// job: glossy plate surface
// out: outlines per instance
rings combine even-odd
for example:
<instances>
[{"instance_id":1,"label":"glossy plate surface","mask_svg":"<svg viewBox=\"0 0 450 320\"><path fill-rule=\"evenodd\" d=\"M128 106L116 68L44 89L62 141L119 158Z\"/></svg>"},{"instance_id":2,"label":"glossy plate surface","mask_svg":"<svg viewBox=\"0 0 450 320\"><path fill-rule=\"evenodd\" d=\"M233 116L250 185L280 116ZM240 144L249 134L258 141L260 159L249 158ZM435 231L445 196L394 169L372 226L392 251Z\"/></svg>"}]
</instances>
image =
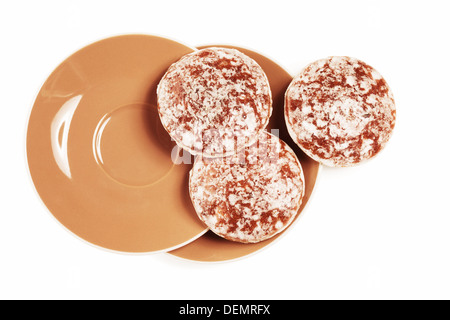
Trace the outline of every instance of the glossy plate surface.
<instances>
[{"instance_id":1,"label":"glossy plate surface","mask_svg":"<svg viewBox=\"0 0 450 320\"><path fill-rule=\"evenodd\" d=\"M115 251L139 253L166 251L183 245L197 238L206 232L206 228L197 217L190 200L188 190L188 173L191 166L186 164L173 165L179 154L179 150L162 127L156 107L156 86L168 67L182 56L195 50L177 42L154 36L130 35L106 39L85 47L64 61L48 78L37 97L29 119L27 142L27 154L30 173L38 193L49 210L66 228L79 237L95 245Z\"/></svg>"},{"instance_id":2,"label":"glossy plate surface","mask_svg":"<svg viewBox=\"0 0 450 320\"><path fill-rule=\"evenodd\" d=\"M318 174L320 165L303 153L290 137L284 119L284 94L292 78L284 69L274 62L260 54L247 49L231 46L213 45L219 47L225 47L237 49L254 59L264 70L269 80L273 97L273 113L268 128L269 131L274 129L279 131L272 131L288 144L295 152L301 163L304 172L305 180L305 196L296 219L298 218L311 196ZM292 227L292 225L282 233L272 238L262 242L254 244L245 244L229 241L222 238L209 231L205 235L183 247L170 252L173 255L185 259L204 262L214 262L231 260L243 257L252 254L265 247L280 237L281 235Z\"/></svg>"}]
</instances>

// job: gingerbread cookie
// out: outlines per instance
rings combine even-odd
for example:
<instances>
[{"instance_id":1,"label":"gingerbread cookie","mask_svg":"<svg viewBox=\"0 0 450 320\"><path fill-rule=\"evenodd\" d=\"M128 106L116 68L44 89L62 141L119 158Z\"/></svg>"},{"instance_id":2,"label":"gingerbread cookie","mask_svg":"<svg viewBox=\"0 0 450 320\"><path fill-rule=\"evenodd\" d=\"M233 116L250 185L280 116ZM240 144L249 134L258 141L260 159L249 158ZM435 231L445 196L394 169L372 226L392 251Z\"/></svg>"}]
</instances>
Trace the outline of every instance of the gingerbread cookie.
<instances>
[{"instance_id":1,"label":"gingerbread cookie","mask_svg":"<svg viewBox=\"0 0 450 320\"><path fill-rule=\"evenodd\" d=\"M335 167L351 166L373 157L381 151L391 136L395 125L396 111L392 92L383 78L375 69L363 62L354 58L344 57L330 57L312 63L305 68L299 75L294 78L285 95L285 116L288 129L293 139L307 155L325 165Z\"/></svg>"},{"instance_id":2,"label":"gingerbread cookie","mask_svg":"<svg viewBox=\"0 0 450 320\"><path fill-rule=\"evenodd\" d=\"M295 154L286 143L265 131L260 137L257 142L234 155L226 158L210 158L198 157L190 173L189 185L191 198L198 216L213 232L226 239L246 243L253 243L262 241L272 237L282 231L291 224L298 212L304 195L305 187L302 167Z\"/></svg>"},{"instance_id":3,"label":"gingerbread cookie","mask_svg":"<svg viewBox=\"0 0 450 320\"><path fill-rule=\"evenodd\" d=\"M232 155L244 147L253 144L267 125L272 111L272 101L271 92L268 80L263 70L253 59L234 49L216 48L208 48L186 55L170 67L158 85L157 92L159 113L162 123L166 130L179 146L196 155L200 154L204 156L212 157Z\"/></svg>"}]
</instances>

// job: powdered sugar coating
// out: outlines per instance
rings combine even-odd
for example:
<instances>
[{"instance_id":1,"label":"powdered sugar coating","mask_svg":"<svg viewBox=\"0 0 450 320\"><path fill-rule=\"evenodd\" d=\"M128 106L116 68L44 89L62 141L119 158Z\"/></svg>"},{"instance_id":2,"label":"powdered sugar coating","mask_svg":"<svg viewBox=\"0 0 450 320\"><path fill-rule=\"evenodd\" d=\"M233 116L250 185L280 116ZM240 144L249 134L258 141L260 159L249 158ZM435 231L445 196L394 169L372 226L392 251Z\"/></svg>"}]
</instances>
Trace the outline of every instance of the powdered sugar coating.
<instances>
[{"instance_id":1,"label":"powdered sugar coating","mask_svg":"<svg viewBox=\"0 0 450 320\"><path fill-rule=\"evenodd\" d=\"M378 72L370 66L357 59L348 57L329 57L310 64L292 81L286 93L285 102L285 114L287 126L290 134L303 151L316 161L328 166L351 166L373 157L382 149L390 138L395 125L396 115L395 105L392 93L386 82Z\"/></svg>"},{"instance_id":2,"label":"powdered sugar coating","mask_svg":"<svg viewBox=\"0 0 450 320\"><path fill-rule=\"evenodd\" d=\"M189 185L191 198L198 216L214 232L220 236L230 240L246 243L252 243L262 241L272 237L282 231L293 221L299 210L304 194L304 178L302 168L294 152L283 141L265 131L260 137L256 143L235 155L225 158L208 158L198 157L190 173Z\"/></svg>"},{"instance_id":3,"label":"powdered sugar coating","mask_svg":"<svg viewBox=\"0 0 450 320\"><path fill-rule=\"evenodd\" d=\"M269 82L263 70L254 60L235 49L217 48L208 48L186 55L170 67L160 82L157 90L159 115L165 128L178 145L194 154L199 154L212 157L230 155L255 142L258 136L267 126L272 110L272 100Z\"/></svg>"}]
</instances>

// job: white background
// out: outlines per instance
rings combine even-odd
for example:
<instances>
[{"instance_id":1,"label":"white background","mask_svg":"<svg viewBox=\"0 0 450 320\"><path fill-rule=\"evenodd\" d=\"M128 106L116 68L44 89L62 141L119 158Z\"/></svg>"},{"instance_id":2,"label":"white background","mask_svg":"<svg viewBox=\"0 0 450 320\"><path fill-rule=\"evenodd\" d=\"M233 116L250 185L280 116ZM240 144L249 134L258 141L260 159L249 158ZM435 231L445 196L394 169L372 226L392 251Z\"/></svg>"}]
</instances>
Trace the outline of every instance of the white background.
<instances>
[{"instance_id":1,"label":"white background","mask_svg":"<svg viewBox=\"0 0 450 320\"><path fill-rule=\"evenodd\" d=\"M40 1L0 1L0 104L2 112L0 119L1 158L0 177L0 298L125 299L381 299L450 298L450 218L449 199L450 55L450 9L447 1L242 1ZM275 60L293 75L308 63L330 55L346 55L356 57L375 67L387 80L395 95L398 119L394 134L384 151L374 160L354 168L323 170L314 195L304 215L280 241L256 255L231 263L205 264L179 260L168 255L129 256L107 252L88 245L72 236L53 219L39 200L28 177L25 156L25 139L27 118L38 90L52 70L73 52L90 43L106 37L129 33L138 33L162 35L193 46L208 44L233 44L256 50Z\"/></svg>"}]
</instances>

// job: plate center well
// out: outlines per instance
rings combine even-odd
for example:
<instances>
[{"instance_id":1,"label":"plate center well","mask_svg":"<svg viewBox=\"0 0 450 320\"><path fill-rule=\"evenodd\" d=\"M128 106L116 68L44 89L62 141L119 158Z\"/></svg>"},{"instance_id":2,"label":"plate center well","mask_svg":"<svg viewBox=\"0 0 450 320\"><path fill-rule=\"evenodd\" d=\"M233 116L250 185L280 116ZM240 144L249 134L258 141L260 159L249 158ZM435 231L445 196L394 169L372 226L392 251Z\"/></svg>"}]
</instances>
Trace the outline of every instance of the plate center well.
<instances>
[{"instance_id":1,"label":"plate center well","mask_svg":"<svg viewBox=\"0 0 450 320\"><path fill-rule=\"evenodd\" d=\"M115 181L128 186L141 187L152 185L168 174L174 165L171 157L172 153L176 154L177 150L176 145L165 131L160 121L156 107L146 103L134 103L119 107L102 118L97 126L93 139L93 151L97 162L108 176Z\"/></svg>"}]
</instances>

